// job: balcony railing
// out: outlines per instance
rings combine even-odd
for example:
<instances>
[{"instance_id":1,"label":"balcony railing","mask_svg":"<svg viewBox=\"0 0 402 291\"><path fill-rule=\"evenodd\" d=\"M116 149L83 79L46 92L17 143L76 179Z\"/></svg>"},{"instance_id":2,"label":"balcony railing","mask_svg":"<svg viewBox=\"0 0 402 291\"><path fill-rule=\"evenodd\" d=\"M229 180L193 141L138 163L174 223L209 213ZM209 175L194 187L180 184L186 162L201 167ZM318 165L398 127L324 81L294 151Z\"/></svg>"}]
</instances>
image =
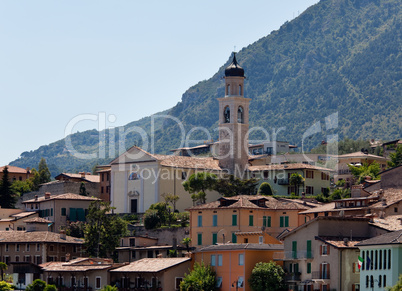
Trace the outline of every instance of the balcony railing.
<instances>
[{"instance_id":1,"label":"balcony railing","mask_svg":"<svg viewBox=\"0 0 402 291\"><path fill-rule=\"evenodd\" d=\"M290 274L286 274L284 278L285 282L290 282L301 281L301 276L300 274L296 274L292 273Z\"/></svg>"},{"instance_id":2,"label":"balcony railing","mask_svg":"<svg viewBox=\"0 0 402 291\"><path fill-rule=\"evenodd\" d=\"M328 272L313 271L312 274L312 279L330 279L330 273Z\"/></svg>"},{"instance_id":3,"label":"balcony railing","mask_svg":"<svg viewBox=\"0 0 402 291\"><path fill-rule=\"evenodd\" d=\"M278 179L278 185L289 185L289 179Z\"/></svg>"},{"instance_id":4,"label":"balcony railing","mask_svg":"<svg viewBox=\"0 0 402 291\"><path fill-rule=\"evenodd\" d=\"M303 250L300 250L296 251L286 251L282 253L274 253L274 259L275 259L279 260L281 255L282 260L296 260L313 259L313 252L311 251ZM277 254L278 258L275 258L275 254Z\"/></svg>"}]
</instances>

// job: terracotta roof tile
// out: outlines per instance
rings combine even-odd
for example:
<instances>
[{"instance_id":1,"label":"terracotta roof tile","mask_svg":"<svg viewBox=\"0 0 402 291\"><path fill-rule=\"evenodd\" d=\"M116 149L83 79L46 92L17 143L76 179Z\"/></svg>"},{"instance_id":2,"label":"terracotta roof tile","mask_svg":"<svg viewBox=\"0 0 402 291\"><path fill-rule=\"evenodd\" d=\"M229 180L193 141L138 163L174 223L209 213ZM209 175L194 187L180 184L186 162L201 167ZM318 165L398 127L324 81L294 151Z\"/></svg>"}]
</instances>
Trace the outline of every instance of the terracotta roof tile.
<instances>
[{"instance_id":1,"label":"terracotta roof tile","mask_svg":"<svg viewBox=\"0 0 402 291\"><path fill-rule=\"evenodd\" d=\"M29 242L46 242L65 243L69 243L82 244L85 242L81 239L78 239L70 236L66 236L66 239L61 239L59 234L53 232L41 231L30 232L24 231L0 231L0 243L9 243L22 242L20 243Z\"/></svg>"},{"instance_id":2,"label":"terracotta roof tile","mask_svg":"<svg viewBox=\"0 0 402 291\"><path fill-rule=\"evenodd\" d=\"M37 217L33 218L24 220L25 223L40 223L47 224L52 223L52 221L39 217Z\"/></svg>"},{"instance_id":3,"label":"terracotta roof tile","mask_svg":"<svg viewBox=\"0 0 402 291\"><path fill-rule=\"evenodd\" d=\"M83 177L82 178L81 174L69 173L62 173L55 177L62 176L60 175L66 176L70 178L80 179L85 180L89 182L95 183L99 183L100 181L100 177L99 175L95 175L87 174Z\"/></svg>"},{"instance_id":4,"label":"terracotta roof tile","mask_svg":"<svg viewBox=\"0 0 402 291\"><path fill-rule=\"evenodd\" d=\"M190 169L197 169L214 170L218 171L223 170L219 166L219 161L211 157L198 158L194 157L180 156L163 156L160 160L162 166L171 167L183 168Z\"/></svg>"},{"instance_id":5,"label":"terracotta roof tile","mask_svg":"<svg viewBox=\"0 0 402 291\"><path fill-rule=\"evenodd\" d=\"M135 272L133 273L142 272L144 273L149 272L155 273L156 272L160 272L164 270L186 262L190 261L190 258L145 258L140 260L133 262L127 265L110 271L111 272Z\"/></svg>"},{"instance_id":6,"label":"terracotta roof tile","mask_svg":"<svg viewBox=\"0 0 402 291\"><path fill-rule=\"evenodd\" d=\"M363 241L356 245L359 246L377 245L396 244L402 244L402 230L392 232L383 234Z\"/></svg>"},{"instance_id":7,"label":"terracotta roof tile","mask_svg":"<svg viewBox=\"0 0 402 291\"><path fill-rule=\"evenodd\" d=\"M368 158L366 157L374 158L374 159L386 161L386 158L383 157L370 154L365 154L361 152L356 152L352 153L341 155L338 156L338 159L347 158Z\"/></svg>"},{"instance_id":8,"label":"terracotta roof tile","mask_svg":"<svg viewBox=\"0 0 402 291\"><path fill-rule=\"evenodd\" d=\"M28 172L27 170L19 167L7 165L8 171L10 173L14 173L27 174ZM7 166L3 166L1 167L0 168L0 172L3 172L5 167Z\"/></svg>"},{"instance_id":9,"label":"terracotta roof tile","mask_svg":"<svg viewBox=\"0 0 402 291\"><path fill-rule=\"evenodd\" d=\"M333 246L337 248L357 248L356 244L360 243L362 241L368 238L355 238L352 240L347 239L342 239L335 237L326 237L318 236L320 237L315 237L317 238L324 242Z\"/></svg>"},{"instance_id":10,"label":"terracotta roof tile","mask_svg":"<svg viewBox=\"0 0 402 291\"><path fill-rule=\"evenodd\" d=\"M370 224L383 229L390 231L402 230L402 215L393 215L382 218L374 218L373 221L375 222L370 222Z\"/></svg>"},{"instance_id":11,"label":"terracotta roof tile","mask_svg":"<svg viewBox=\"0 0 402 291\"><path fill-rule=\"evenodd\" d=\"M380 209L391 206L391 205L399 202L402 201L402 189L398 189L388 188L390 189L383 190L383 195L380 199L380 201L376 203L369 206L371 208ZM375 191L374 190L373 195L378 195L380 191Z\"/></svg>"}]
</instances>

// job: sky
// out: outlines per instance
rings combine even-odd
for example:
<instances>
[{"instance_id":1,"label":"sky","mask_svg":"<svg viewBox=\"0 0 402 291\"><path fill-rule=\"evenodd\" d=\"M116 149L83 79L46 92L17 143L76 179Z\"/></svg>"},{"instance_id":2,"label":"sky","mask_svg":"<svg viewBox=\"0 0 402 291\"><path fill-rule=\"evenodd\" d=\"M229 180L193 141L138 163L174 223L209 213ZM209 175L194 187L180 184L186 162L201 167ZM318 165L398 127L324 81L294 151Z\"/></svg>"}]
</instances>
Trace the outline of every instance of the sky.
<instances>
[{"instance_id":1,"label":"sky","mask_svg":"<svg viewBox=\"0 0 402 291\"><path fill-rule=\"evenodd\" d=\"M5 165L19 157L22 152L30 151L64 138L66 134L96 128L121 126L149 115L171 108L180 101L183 93L190 87L213 76L228 59L233 50L238 51L277 29L285 22L293 19L319 0L262 0L248 1L206 0L202 1L176 0L166 1L106 0L1 0L0 5L0 117L2 121L0 128L0 166ZM105 122L99 122L103 117L107 118Z\"/></svg>"}]
</instances>

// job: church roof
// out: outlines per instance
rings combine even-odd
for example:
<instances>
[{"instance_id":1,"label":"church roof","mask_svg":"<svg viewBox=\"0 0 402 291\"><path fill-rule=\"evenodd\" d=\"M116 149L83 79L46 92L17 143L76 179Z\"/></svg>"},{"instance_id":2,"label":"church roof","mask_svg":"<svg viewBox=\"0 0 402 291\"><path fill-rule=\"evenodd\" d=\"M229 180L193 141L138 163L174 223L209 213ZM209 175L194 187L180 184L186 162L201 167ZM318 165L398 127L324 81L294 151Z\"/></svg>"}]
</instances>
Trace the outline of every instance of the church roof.
<instances>
[{"instance_id":1,"label":"church roof","mask_svg":"<svg viewBox=\"0 0 402 291\"><path fill-rule=\"evenodd\" d=\"M237 62L236 57L236 53L234 53L232 62L225 70L225 76L228 77L244 77L244 70Z\"/></svg>"}]
</instances>

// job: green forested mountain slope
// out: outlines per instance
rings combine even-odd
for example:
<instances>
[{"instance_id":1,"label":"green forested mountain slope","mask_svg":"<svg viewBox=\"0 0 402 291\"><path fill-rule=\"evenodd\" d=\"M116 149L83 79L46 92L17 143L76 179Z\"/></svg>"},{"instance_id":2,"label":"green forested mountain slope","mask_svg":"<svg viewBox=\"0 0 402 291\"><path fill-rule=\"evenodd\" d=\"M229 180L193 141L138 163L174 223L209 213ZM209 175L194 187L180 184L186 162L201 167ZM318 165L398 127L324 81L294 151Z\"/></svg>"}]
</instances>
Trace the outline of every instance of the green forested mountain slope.
<instances>
[{"instance_id":1,"label":"green forested mountain slope","mask_svg":"<svg viewBox=\"0 0 402 291\"><path fill-rule=\"evenodd\" d=\"M250 105L250 127L260 126L271 134L273 129L285 127L276 138L280 140L286 140L301 146L303 133L316 122L320 122L321 131L310 136L305 142L305 146L312 147L331 134L338 134L340 138L371 138L392 139L401 137L402 113L402 80L401 33L402 23L401 2L397 0L322 0L292 21L286 23L278 30L259 40L240 51L236 57L246 73L245 96L252 99ZM180 119L187 131L196 126L206 127L211 133L213 138L217 139L218 102L216 98L223 97L223 69L229 64L229 59L211 79L196 84L186 91L177 105L164 113ZM11 164L19 166L35 166L42 156L48 160L48 164L57 166L59 170L69 171L84 169L97 161L78 160L69 156L62 140L48 146L44 146L33 152L23 153L21 158ZM170 119L158 119L155 135L155 152L166 153L171 149L180 146L180 128ZM92 131L72 135L73 141L84 151L97 150L97 133ZM338 113L338 124L329 130L326 128L325 117ZM126 126L141 126L149 133L149 117ZM136 144L141 145L140 137L132 135L126 138L126 147ZM205 140L209 137L197 131L191 137L195 139ZM261 132L254 132L251 139L262 138ZM202 61L196 59L197 66L202 65ZM102 162L106 162L111 157L106 157ZM108 142L104 146L108 148Z\"/></svg>"}]
</instances>

